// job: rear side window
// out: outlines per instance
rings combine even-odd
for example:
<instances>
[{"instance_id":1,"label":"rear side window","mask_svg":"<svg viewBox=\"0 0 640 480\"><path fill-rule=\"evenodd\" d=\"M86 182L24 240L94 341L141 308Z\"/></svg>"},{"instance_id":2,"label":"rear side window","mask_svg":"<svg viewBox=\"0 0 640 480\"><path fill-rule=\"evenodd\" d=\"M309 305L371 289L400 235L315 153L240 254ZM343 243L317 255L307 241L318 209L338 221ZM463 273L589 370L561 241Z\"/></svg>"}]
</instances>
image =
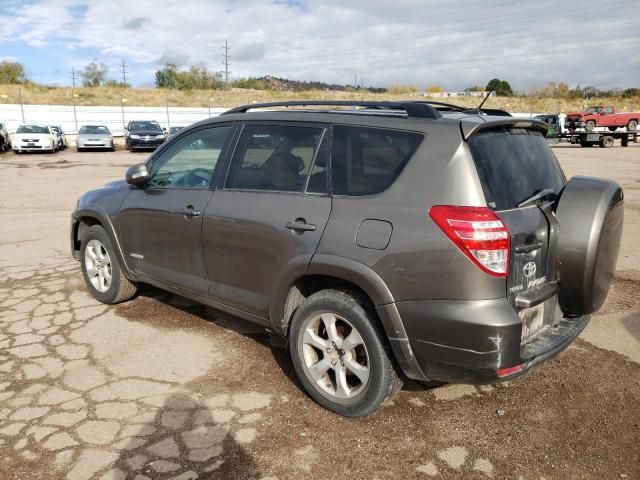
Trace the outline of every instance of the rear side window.
<instances>
[{"instance_id":1,"label":"rear side window","mask_svg":"<svg viewBox=\"0 0 640 480\"><path fill-rule=\"evenodd\" d=\"M558 161L549 147L545 138L540 132L526 129L499 129L482 132L470 138L469 144L482 185L487 203L494 210L505 210L515 208L523 201L544 189L553 189L556 193L560 192L566 181Z\"/></svg>"},{"instance_id":2,"label":"rear side window","mask_svg":"<svg viewBox=\"0 0 640 480\"><path fill-rule=\"evenodd\" d=\"M398 177L422 141L423 135L417 133L376 128L345 126L335 126L333 132L332 175L333 193L337 195L359 196L377 194L389 188Z\"/></svg>"},{"instance_id":3,"label":"rear side window","mask_svg":"<svg viewBox=\"0 0 640 480\"><path fill-rule=\"evenodd\" d=\"M303 192L311 169L313 174L318 173L312 166L324 129L317 127L287 126L277 125L247 125L243 130L238 143L226 184L226 188L236 189L263 190L286 192Z\"/></svg>"}]
</instances>

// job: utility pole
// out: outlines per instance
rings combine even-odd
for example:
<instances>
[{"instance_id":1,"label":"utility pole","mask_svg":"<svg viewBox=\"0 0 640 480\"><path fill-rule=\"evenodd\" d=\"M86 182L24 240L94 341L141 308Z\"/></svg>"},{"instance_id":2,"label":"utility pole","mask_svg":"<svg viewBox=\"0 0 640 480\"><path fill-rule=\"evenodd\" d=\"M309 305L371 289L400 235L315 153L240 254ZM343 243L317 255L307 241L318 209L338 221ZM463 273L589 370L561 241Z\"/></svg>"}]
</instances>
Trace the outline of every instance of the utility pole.
<instances>
[{"instance_id":1,"label":"utility pole","mask_svg":"<svg viewBox=\"0 0 640 480\"><path fill-rule=\"evenodd\" d=\"M225 84L228 84L229 70L229 60L230 56L228 52L230 48L228 45L228 40L225 39L225 44L222 48L224 49L224 52L222 56L223 58L222 64L224 65L225 69Z\"/></svg>"},{"instance_id":2,"label":"utility pole","mask_svg":"<svg viewBox=\"0 0 640 480\"><path fill-rule=\"evenodd\" d=\"M72 76L72 100L74 119L76 133L78 130L78 126L76 109L75 100L76 95L75 93L76 81L75 70L73 67L71 72Z\"/></svg>"},{"instance_id":3,"label":"utility pole","mask_svg":"<svg viewBox=\"0 0 640 480\"><path fill-rule=\"evenodd\" d=\"M122 85L123 89L127 85L126 78L127 70L126 66L125 61L126 60L122 59L121 64L122 81Z\"/></svg>"},{"instance_id":4,"label":"utility pole","mask_svg":"<svg viewBox=\"0 0 640 480\"><path fill-rule=\"evenodd\" d=\"M25 121L24 109L23 105L22 94L21 88L18 88L19 101L21 109L22 122L24 125Z\"/></svg>"},{"instance_id":5,"label":"utility pole","mask_svg":"<svg viewBox=\"0 0 640 480\"><path fill-rule=\"evenodd\" d=\"M357 89L357 74L354 74L354 89Z\"/></svg>"}]
</instances>

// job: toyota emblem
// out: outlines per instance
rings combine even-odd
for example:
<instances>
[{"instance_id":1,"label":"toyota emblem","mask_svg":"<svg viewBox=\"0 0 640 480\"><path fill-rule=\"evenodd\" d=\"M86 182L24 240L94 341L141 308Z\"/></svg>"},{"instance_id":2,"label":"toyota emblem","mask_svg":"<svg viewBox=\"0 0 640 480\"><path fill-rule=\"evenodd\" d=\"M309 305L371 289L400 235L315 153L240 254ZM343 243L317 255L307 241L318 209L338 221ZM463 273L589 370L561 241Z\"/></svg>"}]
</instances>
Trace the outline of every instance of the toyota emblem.
<instances>
[{"instance_id":1,"label":"toyota emblem","mask_svg":"<svg viewBox=\"0 0 640 480\"><path fill-rule=\"evenodd\" d=\"M524 265L523 270L524 276L527 278L534 276L536 274L536 270L537 268L535 263L533 262L529 262Z\"/></svg>"}]
</instances>

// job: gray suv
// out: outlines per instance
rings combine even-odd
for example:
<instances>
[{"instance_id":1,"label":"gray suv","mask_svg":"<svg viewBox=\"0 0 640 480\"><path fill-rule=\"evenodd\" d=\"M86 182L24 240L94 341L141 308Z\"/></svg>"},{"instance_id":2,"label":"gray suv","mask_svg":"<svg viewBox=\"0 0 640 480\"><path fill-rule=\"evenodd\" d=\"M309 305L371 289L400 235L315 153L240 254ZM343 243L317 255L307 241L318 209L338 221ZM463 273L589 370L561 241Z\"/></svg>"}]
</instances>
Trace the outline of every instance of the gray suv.
<instances>
[{"instance_id":1,"label":"gray suv","mask_svg":"<svg viewBox=\"0 0 640 480\"><path fill-rule=\"evenodd\" d=\"M125 179L83 194L72 216L71 250L80 262L88 290L103 303L118 303L134 297L138 283L148 283L257 323L287 344L296 373L308 394L325 407L349 418L370 415L401 388L404 377L420 381L487 383L514 378L563 350L583 329L605 300L615 269L623 223L623 192L615 182L587 177L566 178L545 139L546 123L509 117L505 112L465 108L432 102L317 102L279 102L241 107L181 130L143 163L130 167Z\"/></svg>"}]
</instances>

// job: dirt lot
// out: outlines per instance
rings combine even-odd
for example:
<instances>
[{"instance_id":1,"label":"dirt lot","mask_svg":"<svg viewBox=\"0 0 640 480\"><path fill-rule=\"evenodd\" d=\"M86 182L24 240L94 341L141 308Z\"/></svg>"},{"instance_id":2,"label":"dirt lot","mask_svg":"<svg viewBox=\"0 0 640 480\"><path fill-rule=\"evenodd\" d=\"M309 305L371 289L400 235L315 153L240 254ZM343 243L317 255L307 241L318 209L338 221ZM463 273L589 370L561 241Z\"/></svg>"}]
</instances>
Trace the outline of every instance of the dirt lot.
<instances>
[{"instance_id":1,"label":"dirt lot","mask_svg":"<svg viewBox=\"0 0 640 480\"><path fill-rule=\"evenodd\" d=\"M429 390L410 382L393 403L368 419L355 421L334 416L313 403L300 389L285 352L269 348L267 337L252 325L148 287L135 300L113 308L96 303L85 291L77 262L68 253L68 217L80 192L123 177L126 166L143 160L146 154L61 152L53 155L0 155L0 454L2 479L126 479L173 478L180 479L339 478L362 479L435 478L593 479L640 478L640 188L640 144L628 148L594 149L565 146L554 148L568 175L583 174L613 178L624 186L626 197L625 233L616 279L606 305L575 344L554 360L524 377L495 387L447 386Z\"/></svg>"}]
</instances>

